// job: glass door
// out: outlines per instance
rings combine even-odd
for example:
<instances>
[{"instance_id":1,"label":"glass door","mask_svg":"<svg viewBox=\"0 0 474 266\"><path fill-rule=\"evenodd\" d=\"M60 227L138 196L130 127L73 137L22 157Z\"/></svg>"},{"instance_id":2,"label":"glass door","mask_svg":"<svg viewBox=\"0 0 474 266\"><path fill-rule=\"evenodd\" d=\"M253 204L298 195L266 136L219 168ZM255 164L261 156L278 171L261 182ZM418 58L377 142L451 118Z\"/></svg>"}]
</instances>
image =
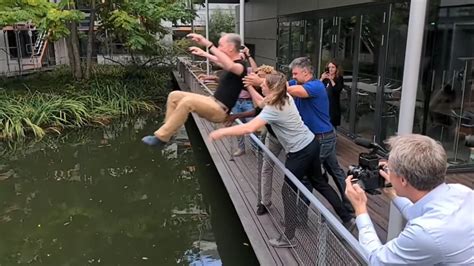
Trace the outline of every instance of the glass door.
<instances>
[{"instance_id":1,"label":"glass door","mask_svg":"<svg viewBox=\"0 0 474 266\"><path fill-rule=\"evenodd\" d=\"M358 33L359 35L358 24L359 20L358 16L348 16L346 17L338 17L336 21L337 32L336 45L336 61L343 72L344 87L340 95L341 117L341 127L349 131L354 131L351 125L350 117L351 111L350 107L352 104L354 99L351 94L353 86L354 66L354 60L357 56L356 53L358 50L358 40L359 42Z\"/></svg>"},{"instance_id":2,"label":"glass door","mask_svg":"<svg viewBox=\"0 0 474 266\"><path fill-rule=\"evenodd\" d=\"M358 60L355 64L358 64L358 71L352 82L352 87L356 92L354 102L356 111L352 114L355 116L355 134L375 141L377 133L376 130L379 126L381 122L381 111L380 94L383 93L379 83L382 75L381 68L383 64L383 51L384 27L386 12L373 12L369 14L362 14L360 18L360 27L359 44L357 56Z\"/></svg>"},{"instance_id":3,"label":"glass door","mask_svg":"<svg viewBox=\"0 0 474 266\"><path fill-rule=\"evenodd\" d=\"M292 22L286 21L280 21L278 25L278 39L277 48L278 46L277 55L277 69L282 72L286 73L288 66L290 62L289 54L290 50L290 23Z\"/></svg>"},{"instance_id":4,"label":"glass door","mask_svg":"<svg viewBox=\"0 0 474 266\"><path fill-rule=\"evenodd\" d=\"M337 12L333 18L320 20L321 43L320 56L321 71L325 66L328 60L335 58L335 61L343 68L344 88L341 94L341 130L353 135L360 136L380 143L382 139L382 118L387 115L383 107L384 82L383 77L386 58L386 33L388 29L388 12L390 5L380 5L367 9L355 9Z\"/></svg>"},{"instance_id":5,"label":"glass door","mask_svg":"<svg viewBox=\"0 0 474 266\"><path fill-rule=\"evenodd\" d=\"M314 19L305 20L305 22L304 39L303 44L303 56L310 58L312 63L317 65L317 61L318 55L316 52L318 49L319 40L318 35L318 29L319 21Z\"/></svg>"},{"instance_id":6,"label":"glass door","mask_svg":"<svg viewBox=\"0 0 474 266\"><path fill-rule=\"evenodd\" d=\"M319 21L319 37L320 45L319 54L319 58L317 66L317 73L315 73L316 77L319 77L319 74L323 72L326 64L330 60L334 57L334 52L335 48L334 47L336 35L335 34L335 25L336 17L332 17L328 18L321 18Z\"/></svg>"}]
</instances>

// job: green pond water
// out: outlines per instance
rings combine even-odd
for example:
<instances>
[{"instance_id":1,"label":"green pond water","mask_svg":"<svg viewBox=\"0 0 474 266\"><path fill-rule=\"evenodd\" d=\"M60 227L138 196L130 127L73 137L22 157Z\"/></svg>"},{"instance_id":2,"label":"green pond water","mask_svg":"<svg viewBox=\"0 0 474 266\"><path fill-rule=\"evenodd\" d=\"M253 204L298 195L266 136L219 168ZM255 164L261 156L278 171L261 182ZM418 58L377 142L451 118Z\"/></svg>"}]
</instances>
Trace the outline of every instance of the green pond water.
<instances>
[{"instance_id":1,"label":"green pond water","mask_svg":"<svg viewBox=\"0 0 474 266\"><path fill-rule=\"evenodd\" d=\"M141 144L141 137L154 131L162 119L141 117L125 121L118 121L104 128L86 129L70 131L59 137L49 137L36 144L0 145L0 265L31 264L36 265L258 265L257 260L226 191L193 122L188 122L188 134L180 132L175 143L162 152Z\"/></svg>"}]
</instances>

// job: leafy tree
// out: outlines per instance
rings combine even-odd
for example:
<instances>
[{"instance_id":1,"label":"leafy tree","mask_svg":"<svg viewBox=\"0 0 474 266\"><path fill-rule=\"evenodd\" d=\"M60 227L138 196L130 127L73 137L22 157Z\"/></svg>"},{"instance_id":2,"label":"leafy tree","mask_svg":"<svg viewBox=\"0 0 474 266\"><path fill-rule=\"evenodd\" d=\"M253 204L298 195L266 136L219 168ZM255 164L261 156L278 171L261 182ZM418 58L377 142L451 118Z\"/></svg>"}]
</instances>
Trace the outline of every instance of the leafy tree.
<instances>
[{"instance_id":1,"label":"leafy tree","mask_svg":"<svg viewBox=\"0 0 474 266\"><path fill-rule=\"evenodd\" d=\"M16 23L24 23L29 22L37 26L42 30L49 32L49 39L54 40L67 36L70 32L66 25L68 22L75 21L79 21L84 18L84 13L74 10L63 10L58 4L50 2L46 0L0 0L0 26L12 25Z\"/></svg>"},{"instance_id":2,"label":"leafy tree","mask_svg":"<svg viewBox=\"0 0 474 266\"><path fill-rule=\"evenodd\" d=\"M235 32L235 18L233 14L229 12L224 11L218 8L210 17L209 22L209 38L213 43L217 44L220 37L221 33L226 32L226 33Z\"/></svg>"},{"instance_id":3,"label":"leafy tree","mask_svg":"<svg viewBox=\"0 0 474 266\"><path fill-rule=\"evenodd\" d=\"M100 31L107 30L109 34L123 42L132 53L139 51L142 52L150 52L160 46L158 39L169 32L162 24L163 21L170 21L175 24L179 21L187 23L192 21L195 16L195 12L187 9L183 1L173 0L161 0L157 1L141 0L137 0L131 1L127 0L107 1L97 6L97 18L101 23Z\"/></svg>"},{"instance_id":4,"label":"leafy tree","mask_svg":"<svg viewBox=\"0 0 474 266\"><path fill-rule=\"evenodd\" d=\"M169 31L162 25L162 21L170 21L174 23L181 21L186 23L192 21L196 12L186 9L186 0L158 0L154 1L146 0L120 0L116 1L106 0L99 1L95 0L85 0L76 2L69 0L63 0L58 4L52 3L47 0L0 0L0 26L10 25L21 22L31 22L39 28L49 32L49 38L53 41L66 36L70 64L76 79L82 79L81 59L79 53L79 40L77 30L78 22L84 19L84 13L77 10L77 4L83 6L90 7L90 25L88 39L85 77L89 78L90 74L93 43L96 33L101 34L107 31L109 36L124 43L132 55L136 53L155 53L159 51L163 53L163 47L158 40ZM100 21L98 32L94 30L94 20Z\"/></svg>"}]
</instances>

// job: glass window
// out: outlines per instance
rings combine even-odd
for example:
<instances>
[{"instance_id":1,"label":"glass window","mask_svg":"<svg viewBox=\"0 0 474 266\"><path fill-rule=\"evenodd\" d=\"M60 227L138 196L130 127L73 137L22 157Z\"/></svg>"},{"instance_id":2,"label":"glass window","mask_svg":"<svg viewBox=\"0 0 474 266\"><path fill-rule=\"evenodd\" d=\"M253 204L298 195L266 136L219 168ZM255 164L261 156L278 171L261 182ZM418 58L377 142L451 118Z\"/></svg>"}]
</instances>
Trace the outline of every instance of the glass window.
<instances>
[{"instance_id":1,"label":"glass window","mask_svg":"<svg viewBox=\"0 0 474 266\"><path fill-rule=\"evenodd\" d=\"M384 101L382 123L382 130L384 130L384 136L391 136L396 134L398 125L398 119L399 113L403 74L406 47L409 11L409 3L398 3L393 5L390 25L390 29L388 43L388 55L385 66ZM415 131L419 132L421 124L420 117L415 117L416 122ZM424 105L420 99L417 103L417 109L420 109Z\"/></svg>"},{"instance_id":2,"label":"glass window","mask_svg":"<svg viewBox=\"0 0 474 266\"><path fill-rule=\"evenodd\" d=\"M278 34L278 42L277 61L278 69L283 70L282 67L284 68L286 66L290 63L289 60L289 51L290 29L290 22L284 21L279 23Z\"/></svg>"},{"instance_id":3,"label":"glass window","mask_svg":"<svg viewBox=\"0 0 474 266\"><path fill-rule=\"evenodd\" d=\"M291 55L289 59L290 62L294 59L298 57L302 56L302 40L304 29L304 21L295 21L291 22L291 51Z\"/></svg>"},{"instance_id":4,"label":"glass window","mask_svg":"<svg viewBox=\"0 0 474 266\"><path fill-rule=\"evenodd\" d=\"M317 46L318 38L317 39L318 24L319 24L317 20L307 20L305 24L305 40L303 44L303 56L309 57L313 63L317 63L317 50L318 44Z\"/></svg>"}]
</instances>

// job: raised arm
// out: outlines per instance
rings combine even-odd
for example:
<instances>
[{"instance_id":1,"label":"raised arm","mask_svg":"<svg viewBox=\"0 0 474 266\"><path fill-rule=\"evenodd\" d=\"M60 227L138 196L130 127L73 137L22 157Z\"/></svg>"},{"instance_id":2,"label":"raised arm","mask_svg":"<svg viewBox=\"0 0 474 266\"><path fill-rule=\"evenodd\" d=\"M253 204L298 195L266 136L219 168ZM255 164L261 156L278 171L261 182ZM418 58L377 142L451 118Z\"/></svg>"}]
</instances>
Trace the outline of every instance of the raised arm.
<instances>
[{"instance_id":1,"label":"raised arm","mask_svg":"<svg viewBox=\"0 0 474 266\"><path fill-rule=\"evenodd\" d=\"M258 117L255 117L255 118L248 122L244 124L232 126L232 127L221 128L211 132L208 137L212 140L217 140L227 136L239 136L252 133L256 131L260 128L264 126L266 123L266 121Z\"/></svg>"},{"instance_id":2,"label":"raised arm","mask_svg":"<svg viewBox=\"0 0 474 266\"><path fill-rule=\"evenodd\" d=\"M247 90L250 94L254 103L258 106L258 107L263 108L265 104L264 103L264 97L259 93L256 90L252 85L248 85L247 87L246 85Z\"/></svg>"},{"instance_id":3,"label":"raised arm","mask_svg":"<svg viewBox=\"0 0 474 266\"><path fill-rule=\"evenodd\" d=\"M208 58L208 59L221 67L223 67L222 66L219 61L217 57L213 55L206 52L200 48L195 46L193 46L189 48L189 50L192 54L203 57Z\"/></svg>"},{"instance_id":4,"label":"raised arm","mask_svg":"<svg viewBox=\"0 0 474 266\"><path fill-rule=\"evenodd\" d=\"M213 43L202 36L202 35L194 33L191 33L187 35L187 36L197 43L204 46L208 48L209 52L213 54L216 58L217 61L221 68L222 68L227 71L231 72L237 75L241 75L245 70L243 65L238 63L236 63L230 58L226 54L215 47Z\"/></svg>"},{"instance_id":5,"label":"raised arm","mask_svg":"<svg viewBox=\"0 0 474 266\"><path fill-rule=\"evenodd\" d=\"M257 70L258 66L256 62L250 54L249 48L247 47L246 47L241 51L244 53L245 57L248 61L251 67L253 72L255 72Z\"/></svg>"},{"instance_id":6,"label":"raised arm","mask_svg":"<svg viewBox=\"0 0 474 266\"><path fill-rule=\"evenodd\" d=\"M306 98L310 97L308 93L305 88L301 85L295 85L291 86L288 86L287 89L288 92L291 96L296 97L302 98Z\"/></svg>"}]
</instances>

